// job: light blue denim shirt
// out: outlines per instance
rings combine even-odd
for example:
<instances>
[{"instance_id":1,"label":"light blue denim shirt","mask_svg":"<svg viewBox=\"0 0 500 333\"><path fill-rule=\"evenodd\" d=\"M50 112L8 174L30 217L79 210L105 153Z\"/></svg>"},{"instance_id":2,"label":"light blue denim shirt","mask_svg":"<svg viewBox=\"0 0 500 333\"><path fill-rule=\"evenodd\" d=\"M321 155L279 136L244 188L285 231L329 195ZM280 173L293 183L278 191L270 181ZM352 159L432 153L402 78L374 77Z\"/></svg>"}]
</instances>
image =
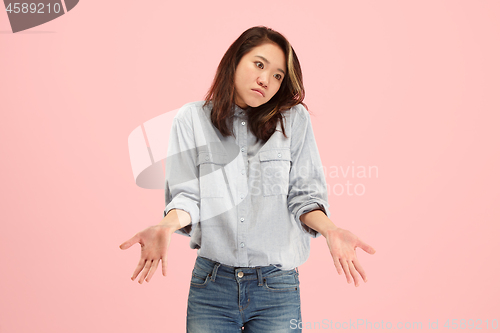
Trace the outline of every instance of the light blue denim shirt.
<instances>
[{"instance_id":1,"label":"light blue denim shirt","mask_svg":"<svg viewBox=\"0 0 500 333\"><path fill-rule=\"evenodd\" d=\"M203 101L185 104L178 112L174 118L170 135L166 163L166 183L164 216L172 209L182 209L191 215L191 224L175 232L191 237L190 247L198 250L198 255L233 267L252 267L273 265L286 271L299 266L307 260L310 250L310 238L321 236L318 232L301 223L299 217L309 211L320 209L330 217L326 182L308 111L300 104L284 112L284 125L287 138L281 133L281 126L278 121L277 130L266 143L258 143L249 128L245 111L235 105L233 121L233 136L223 137L210 120L211 104L203 109Z\"/></svg>"}]
</instances>

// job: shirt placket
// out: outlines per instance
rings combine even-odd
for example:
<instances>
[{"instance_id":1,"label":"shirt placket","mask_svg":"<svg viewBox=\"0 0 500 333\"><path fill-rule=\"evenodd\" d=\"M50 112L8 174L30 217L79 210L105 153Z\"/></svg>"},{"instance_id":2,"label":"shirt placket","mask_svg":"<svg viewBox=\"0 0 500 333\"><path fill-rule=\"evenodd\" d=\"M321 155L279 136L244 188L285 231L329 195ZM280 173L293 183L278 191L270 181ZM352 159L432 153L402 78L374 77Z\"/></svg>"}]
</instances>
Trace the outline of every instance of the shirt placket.
<instances>
[{"instance_id":1,"label":"shirt placket","mask_svg":"<svg viewBox=\"0 0 500 333\"><path fill-rule=\"evenodd\" d=\"M248 211L247 206L249 201L247 197L248 188L247 185L247 169L246 171L248 157L247 153L248 145L248 126L246 118L240 111L235 119L234 127L236 130L236 135L237 143L240 148L240 153L243 158L238 158L238 167L239 171L237 179L237 189L240 201L240 202L237 206L237 234L238 240L237 244L238 248L238 260L240 266L248 266L249 261L246 240L248 221L246 220Z\"/></svg>"}]
</instances>

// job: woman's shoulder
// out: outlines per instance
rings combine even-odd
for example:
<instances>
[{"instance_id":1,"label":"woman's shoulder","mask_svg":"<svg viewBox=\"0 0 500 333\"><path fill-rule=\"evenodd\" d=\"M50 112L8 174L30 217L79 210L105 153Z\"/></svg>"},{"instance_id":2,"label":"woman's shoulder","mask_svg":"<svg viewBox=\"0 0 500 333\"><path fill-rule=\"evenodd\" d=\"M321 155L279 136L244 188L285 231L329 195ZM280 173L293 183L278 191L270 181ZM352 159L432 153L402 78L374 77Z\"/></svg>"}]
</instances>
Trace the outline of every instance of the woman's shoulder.
<instances>
[{"instance_id":1,"label":"woman's shoulder","mask_svg":"<svg viewBox=\"0 0 500 333\"><path fill-rule=\"evenodd\" d=\"M189 113L198 111L202 109L205 102L206 101L194 101L185 104L179 108L178 114L182 114L181 115Z\"/></svg>"},{"instance_id":2,"label":"woman's shoulder","mask_svg":"<svg viewBox=\"0 0 500 333\"><path fill-rule=\"evenodd\" d=\"M289 119L292 125L293 124L297 122L302 124L306 123L310 120L310 116L309 112L306 108L302 103L299 104L294 106L287 110L283 113L286 118L290 118Z\"/></svg>"},{"instance_id":3,"label":"woman's shoulder","mask_svg":"<svg viewBox=\"0 0 500 333\"><path fill-rule=\"evenodd\" d=\"M183 121L190 122L192 121L193 117L199 115L199 114L204 108L205 101L194 101L185 104L179 108L175 117L176 118Z\"/></svg>"}]
</instances>

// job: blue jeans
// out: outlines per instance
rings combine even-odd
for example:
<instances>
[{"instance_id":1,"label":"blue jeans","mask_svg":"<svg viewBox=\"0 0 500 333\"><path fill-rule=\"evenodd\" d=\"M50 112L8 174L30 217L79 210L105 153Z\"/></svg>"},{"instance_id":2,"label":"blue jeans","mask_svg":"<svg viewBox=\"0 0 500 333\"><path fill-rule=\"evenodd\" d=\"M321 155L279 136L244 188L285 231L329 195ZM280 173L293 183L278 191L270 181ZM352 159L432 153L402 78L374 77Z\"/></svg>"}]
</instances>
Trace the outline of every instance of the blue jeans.
<instances>
[{"instance_id":1,"label":"blue jeans","mask_svg":"<svg viewBox=\"0 0 500 333\"><path fill-rule=\"evenodd\" d=\"M187 333L264 333L268 332L277 333L302 332L293 323L299 323L301 318L299 278L297 269L289 270L281 270L273 266L258 267L252 268L246 267L240 268L223 265L214 261L197 256L193 271L188 300L187 319Z\"/></svg>"}]
</instances>

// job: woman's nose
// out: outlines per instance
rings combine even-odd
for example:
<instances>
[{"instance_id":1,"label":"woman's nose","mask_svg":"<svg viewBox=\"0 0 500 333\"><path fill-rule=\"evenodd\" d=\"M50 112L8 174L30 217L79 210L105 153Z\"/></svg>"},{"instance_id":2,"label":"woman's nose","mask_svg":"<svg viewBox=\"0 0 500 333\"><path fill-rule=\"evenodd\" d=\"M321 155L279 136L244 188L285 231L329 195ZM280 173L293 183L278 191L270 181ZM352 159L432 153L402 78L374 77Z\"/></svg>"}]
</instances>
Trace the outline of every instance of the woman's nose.
<instances>
[{"instance_id":1,"label":"woman's nose","mask_svg":"<svg viewBox=\"0 0 500 333\"><path fill-rule=\"evenodd\" d=\"M264 87L267 87L268 81L267 75L266 74L262 74L258 79L258 84Z\"/></svg>"}]
</instances>

